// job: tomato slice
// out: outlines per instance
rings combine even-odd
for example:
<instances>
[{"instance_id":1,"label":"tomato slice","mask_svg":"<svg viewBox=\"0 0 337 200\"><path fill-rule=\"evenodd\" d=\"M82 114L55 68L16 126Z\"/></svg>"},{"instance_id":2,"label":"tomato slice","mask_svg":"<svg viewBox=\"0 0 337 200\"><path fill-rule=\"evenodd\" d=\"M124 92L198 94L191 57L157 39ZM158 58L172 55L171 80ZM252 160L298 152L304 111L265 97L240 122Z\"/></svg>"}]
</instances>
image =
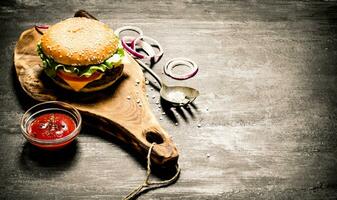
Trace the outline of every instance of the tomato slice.
<instances>
[{"instance_id":1,"label":"tomato slice","mask_svg":"<svg viewBox=\"0 0 337 200\"><path fill-rule=\"evenodd\" d=\"M87 82L95 80L101 75L101 74L102 73L97 71L90 76L89 77L83 76L78 76L77 74L65 72L65 71L62 70L62 69L57 71L57 75L61 78L65 80L68 80L81 82L84 81L82 82Z\"/></svg>"}]
</instances>

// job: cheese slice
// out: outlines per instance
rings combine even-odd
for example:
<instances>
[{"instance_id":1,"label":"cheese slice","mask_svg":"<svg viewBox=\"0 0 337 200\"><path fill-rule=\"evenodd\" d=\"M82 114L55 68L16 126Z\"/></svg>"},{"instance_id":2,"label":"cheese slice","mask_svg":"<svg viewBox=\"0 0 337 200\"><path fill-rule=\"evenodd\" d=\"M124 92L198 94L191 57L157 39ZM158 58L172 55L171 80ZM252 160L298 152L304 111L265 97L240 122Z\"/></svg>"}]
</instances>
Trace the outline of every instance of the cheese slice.
<instances>
[{"instance_id":1,"label":"cheese slice","mask_svg":"<svg viewBox=\"0 0 337 200\"><path fill-rule=\"evenodd\" d=\"M79 81L69 80L62 78L62 80L63 80L73 89L77 92L81 90L83 88L88 84L91 82L92 82L99 79L103 76L103 74L99 74L101 75L99 76L95 79L94 79L87 81Z\"/></svg>"}]
</instances>

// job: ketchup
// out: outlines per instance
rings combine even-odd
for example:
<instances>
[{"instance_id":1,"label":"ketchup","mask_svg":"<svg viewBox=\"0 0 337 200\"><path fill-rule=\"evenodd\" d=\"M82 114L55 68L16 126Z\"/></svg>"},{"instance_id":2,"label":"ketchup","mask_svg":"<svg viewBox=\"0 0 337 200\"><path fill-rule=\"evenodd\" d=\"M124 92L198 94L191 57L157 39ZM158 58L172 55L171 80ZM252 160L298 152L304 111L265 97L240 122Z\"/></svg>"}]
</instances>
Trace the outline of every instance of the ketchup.
<instances>
[{"instance_id":1,"label":"ketchup","mask_svg":"<svg viewBox=\"0 0 337 200\"><path fill-rule=\"evenodd\" d=\"M76 127L76 124L73 118L67 114L59 112L54 112L50 113L45 113L38 116L32 120L27 129L27 132L32 136L38 139L52 140L55 139L62 138L68 135L74 131Z\"/></svg>"}]
</instances>

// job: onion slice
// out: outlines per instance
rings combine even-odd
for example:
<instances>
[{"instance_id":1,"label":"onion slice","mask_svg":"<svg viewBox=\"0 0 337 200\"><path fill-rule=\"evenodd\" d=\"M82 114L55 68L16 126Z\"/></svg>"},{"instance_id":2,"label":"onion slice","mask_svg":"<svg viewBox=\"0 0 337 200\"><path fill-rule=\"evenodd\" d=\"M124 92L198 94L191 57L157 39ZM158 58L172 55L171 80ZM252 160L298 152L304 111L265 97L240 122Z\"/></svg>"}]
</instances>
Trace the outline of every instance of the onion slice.
<instances>
[{"instance_id":1,"label":"onion slice","mask_svg":"<svg viewBox=\"0 0 337 200\"><path fill-rule=\"evenodd\" d=\"M159 52L156 54L151 56L149 55L145 55L137 52L137 54L140 54L137 57L141 59L144 59L152 61L150 62L156 63L160 60L164 52L162 47L158 41L150 37L146 36L143 35L138 37L134 40L131 42L130 46L134 52L135 51L136 51L136 48L141 48L145 50L144 47L145 45L149 44L152 48L155 47L159 49ZM147 42L148 41L150 42Z\"/></svg>"},{"instance_id":2,"label":"onion slice","mask_svg":"<svg viewBox=\"0 0 337 200\"><path fill-rule=\"evenodd\" d=\"M190 78L194 76L198 71L198 67L195 62L187 58L179 57L180 58L175 58L170 60L165 64L164 69L164 73L170 77L177 80L185 80ZM179 75L173 73L173 69L179 66L186 66L190 68L190 71L184 74Z\"/></svg>"},{"instance_id":3,"label":"onion slice","mask_svg":"<svg viewBox=\"0 0 337 200\"><path fill-rule=\"evenodd\" d=\"M42 33L50 27L47 25L35 25L34 27L36 31L42 35L44 34Z\"/></svg>"},{"instance_id":4,"label":"onion slice","mask_svg":"<svg viewBox=\"0 0 337 200\"><path fill-rule=\"evenodd\" d=\"M139 34L139 36L142 36L143 35L143 31L139 28L134 26L124 26L122 27L121 27L115 30L114 32L116 36L120 37L120 33L126 31L130 31L135 32Z\"/></svg>"},{"instance_id":5,"label":"onion slice","mask_svg":"<svg viewBox=\"0 0 337 200\"><path fill-rule=\"evenodd\" d=\"M162 57L164 52L162 47L158 41L150 37L143 35L143 31L140 28L131 26L126 26L118 28L115 33L119 38L121 32L128 30L135 32L139 34L139 36L135 38L136 37L125 36L121 38L121 43L125 50L131 54L134 58L139 59L144 59L148 60L152 63L157 63ZM190 78L194 76L198 71L198 67L195 62L189 59L180 57L181 58L175 58L168 61L164 67L165 74L174 79L179 80L185 80ZM173 69L178 66L186 66L190 68L189 72L182 74L177 74L173 73ZM140 49L144 50L147 55L137 52L136 49ZM154 48L160 49L158 53L155 53Z\"/></svg>"},{"instance_id":6,"label":"onion slice","mask_svg":"<svg viewBox=\"0 0 337 200\"><path fill-rule=\"evenodd\" d=\"M131 43L136 39L133 37L126 36L121 39L121 41L122 45L126 51L127 50L134 58L138 58L143 57L143 54L138 53L138 52L130 47ZM146 53L149 57L151 57L155 56L155 51L154 51L152 46L146 42L145 41L142 47L142 48Z\"/></svg>"}]
</instances>

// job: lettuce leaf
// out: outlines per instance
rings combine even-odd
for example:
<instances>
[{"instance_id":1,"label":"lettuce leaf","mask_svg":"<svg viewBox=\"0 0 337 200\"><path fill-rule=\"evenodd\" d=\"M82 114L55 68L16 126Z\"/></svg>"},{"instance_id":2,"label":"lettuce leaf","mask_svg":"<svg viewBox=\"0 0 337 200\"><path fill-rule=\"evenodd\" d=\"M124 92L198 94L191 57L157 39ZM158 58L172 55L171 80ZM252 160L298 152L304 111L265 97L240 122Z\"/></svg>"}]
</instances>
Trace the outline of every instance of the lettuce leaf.
<instances>
[{"instance_id":1,"label":"lettuce leaf","mask_svg":"<svg viewBox=\"0 0 337 200\"><path fill-rule=\"evenodd\" d=\"M40 43L37 46L37 52L41 59L42 59L43 65L44 70L48 76L53 77L55 77L57 73L57 70L61 69L69 73L74 73L78 75L79 76L84 76L88 77L90 76L97 71L104 72L117 66L121 65L123 59L125 55L124 50L120 44L116 52L109 58L102 63L98 65L92 65L85 67L77 68L79 67L73 66L65 65L58 63L54 60L43 53Z\"/></svg>"}]
</instances>

